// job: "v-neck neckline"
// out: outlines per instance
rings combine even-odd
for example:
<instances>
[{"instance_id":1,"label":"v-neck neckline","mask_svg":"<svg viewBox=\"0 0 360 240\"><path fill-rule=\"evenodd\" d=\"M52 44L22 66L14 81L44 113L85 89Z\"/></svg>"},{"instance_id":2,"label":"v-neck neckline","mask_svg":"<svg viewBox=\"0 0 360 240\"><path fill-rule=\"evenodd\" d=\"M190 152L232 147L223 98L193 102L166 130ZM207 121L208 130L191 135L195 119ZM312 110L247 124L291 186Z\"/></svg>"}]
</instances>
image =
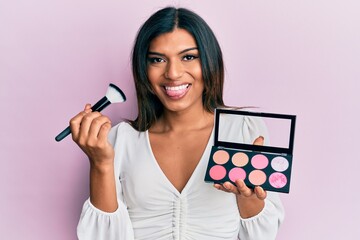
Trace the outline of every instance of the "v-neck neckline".
<instances>
[{"instance_id":1,"label":"v-neck neckline","mask_svg":"<svg viewBox=\"0 0 360 240\"><path fill-rule=\"evenodd\" d=\"M207 143L197 164L189 179L188 180L185 185L181 192L173 185L161 168L155 156L151 146L149 134L149 132L147 129L145 132L146 143L147 143L151 156L153 162L160 173L161 177L165 180L163 182L171 188L173 192L175 192L177 196L179 196L184 195L184 194L191 185L193 180L199 169L203 161L205 161L204 159L206 151L209 147L211 144L213 138L214 130L214 126L213 126Z\"/></svg>"}]
</instances>

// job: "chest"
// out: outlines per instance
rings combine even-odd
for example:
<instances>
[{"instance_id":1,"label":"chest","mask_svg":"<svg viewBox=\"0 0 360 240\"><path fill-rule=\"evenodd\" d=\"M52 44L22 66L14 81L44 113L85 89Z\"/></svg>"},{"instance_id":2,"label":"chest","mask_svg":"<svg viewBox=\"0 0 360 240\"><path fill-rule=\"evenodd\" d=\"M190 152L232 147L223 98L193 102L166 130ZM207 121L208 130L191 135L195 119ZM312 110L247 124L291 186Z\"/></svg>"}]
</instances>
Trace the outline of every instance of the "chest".
<instances>
[{"instance_id":1,"label":"chest","mask_svg":"<svg viewBox=\"0 0 360 240\"><path fill-rule=\"evenodd\" d=\"M149 137L151 148L155 158L160 168L165 176L178 191L181 192L189 180L200 160L208 143L211 133L211 128L206 130L199 131L189 134L150 134Z\"/></svg>"}]
</instances>

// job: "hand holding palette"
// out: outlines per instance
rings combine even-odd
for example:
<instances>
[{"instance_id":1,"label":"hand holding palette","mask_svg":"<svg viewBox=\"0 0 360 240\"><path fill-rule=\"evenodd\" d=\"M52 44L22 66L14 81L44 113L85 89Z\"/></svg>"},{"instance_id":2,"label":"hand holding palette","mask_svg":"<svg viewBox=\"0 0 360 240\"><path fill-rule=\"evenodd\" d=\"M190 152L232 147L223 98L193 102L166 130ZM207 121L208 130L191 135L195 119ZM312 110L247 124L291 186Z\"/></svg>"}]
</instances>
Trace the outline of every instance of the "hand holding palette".
<instances>
[{"instance_id":1,"label":"hand holding palette","mask_svg":"<svg viewBox=\"0 0 360 240\"><path fill-rule=\"evenodd\" d=\"M252 188L256 186L260 186L265 190L289 193L292 162L292 157L296 116L292 115L250 112L231 109L216 109L215 114L215 142L211 152L205 178L205 182L223 183L227 181L234 183L238 179L242 179L246 185ZM264 145L253 145L254 140L259 137L264 137ZM271 146L269 143L268 130L271 134L272 140Z\"/></svg>"}]
</instances>

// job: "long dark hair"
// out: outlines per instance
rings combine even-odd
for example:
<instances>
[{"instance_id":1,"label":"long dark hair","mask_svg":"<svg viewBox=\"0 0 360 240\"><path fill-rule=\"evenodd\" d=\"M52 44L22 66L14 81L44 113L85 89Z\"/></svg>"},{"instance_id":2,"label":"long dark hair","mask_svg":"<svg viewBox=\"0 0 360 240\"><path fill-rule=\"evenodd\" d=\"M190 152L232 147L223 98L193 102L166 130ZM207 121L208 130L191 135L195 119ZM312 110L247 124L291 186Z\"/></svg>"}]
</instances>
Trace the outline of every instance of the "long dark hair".
<instances>
[{"instance_id":1,"label":"long dark hair","mask_svg":"<svg viewBox=\"0 0 360 240\"><path fill-rule=\"evenodd\" d=\"M202 73L204 84L203 101L203 105L206 111L213 112L214 108L224 106L222 94L223 94L224 70L222 54L219 44L213 32L205 21L197 14L187 9L183 8L166 7L153 14L140 28L136 38L132 53L132 69L137 96L138 106L138 116L134 121L130 121L131 125L139 131L144 131L150 128L155 121L160 117L163 112L163 106L157 97L152 92L151 86L147 74L147 57L150 43L153 39L162 34L171 32L176 28L183 29L187 31L194 37L199 51Z\"/></svg>"}]
</instances>

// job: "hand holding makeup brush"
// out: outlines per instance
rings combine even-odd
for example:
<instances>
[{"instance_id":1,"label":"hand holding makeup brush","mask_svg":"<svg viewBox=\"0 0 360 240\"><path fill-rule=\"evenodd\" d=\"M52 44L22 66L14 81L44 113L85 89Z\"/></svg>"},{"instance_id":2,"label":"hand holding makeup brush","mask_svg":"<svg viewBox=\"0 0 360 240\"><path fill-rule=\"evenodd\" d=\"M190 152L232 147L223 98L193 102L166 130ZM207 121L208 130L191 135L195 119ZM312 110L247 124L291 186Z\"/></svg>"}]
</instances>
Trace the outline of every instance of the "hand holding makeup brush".
<instances>
[{"instance_id":1,"label":"hand holding makeup brush","mask_svg":"<svg viewBox=\"0 0 360 240\"><path fill-rule=\"evenodd\" d=\"M239 179L235 181L236 186L229 182L226 182L222 184L214 184L214 187L218 189L229 193L233 193L237 196L237 201L241 217L244 218L248 218L256 215L261 212L264 207L264 201L267 195L266 191L260 186L256 186L253 190L246 186L243 180ZM261 135L252 143L255 145L263 145L264 139Z\"/></svg>"},{"instance_id":2,"label":"hand holding makeup brush","mask_svg":"<svg viewBox=\"0 0 360 240\"><path fill-rule=\"evenodd\" d=\"M111 128L111 122L109 118L96 111L92 111L89 104L87 104L84 110L70 120L70 126L73 139L89 158L90 164L90 201L98 208L104 211L111 212L115 211L118 207L117 203L114 170L114 150L108 139L108 134Z\"/></svg>"},{"instance_id":3,"label":"hand holding makeup brush","mask_svg":"<svg viewBox=\"0 0 360 240\"><path fill-rule=\"evenodd\" d=\"M111 122L109 118L96 111L92 112L90 104L85 105L85 109L70 120L70 126L73 139L89 158L91 164L95 164L96 166L100 166L104 164L112 164L114 157L114 150L110 143L108 142L107 137L109 132L111 128Z\"/></svg>"}]
</instances>

